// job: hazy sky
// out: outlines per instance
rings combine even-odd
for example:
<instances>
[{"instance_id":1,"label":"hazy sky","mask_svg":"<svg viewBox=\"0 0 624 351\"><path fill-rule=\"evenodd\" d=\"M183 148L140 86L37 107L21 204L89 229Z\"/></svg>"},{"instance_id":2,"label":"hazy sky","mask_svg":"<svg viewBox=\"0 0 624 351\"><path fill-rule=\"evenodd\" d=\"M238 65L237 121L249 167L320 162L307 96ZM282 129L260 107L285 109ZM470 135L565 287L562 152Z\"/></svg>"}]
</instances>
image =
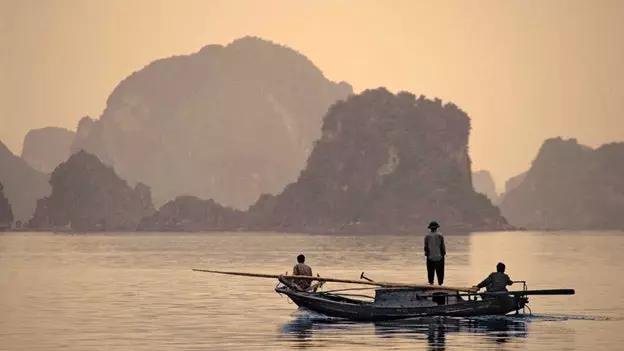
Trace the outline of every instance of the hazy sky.
<instances>
[{"instance_id":1,"label":"hazy sky","mask_svg":"<svg viewBox=\"0 0 624 351\"><path fill-rule=\"evenodd\" d=\"M309 58L332 80L350 82L356 91L383 85L393 91L405 90L454 102L472 117L470 149L474 169L489 169L493 174L500 189L507 178L526 170L543 140L555 136L574 137L591 146L624 139L624 115L620 104L624 102L624 1L614 0L423 1L413 0L354 1L170 0L0 0L0 139L16 153L21 152L22 140L28 129L49 126L61 126L74 130L79 119L85 115L99 117L108 96L119 81L155 59L194 52L208 44L225 44L245 35L254 35L295 48Z\"/></svg>"}]
</instances>

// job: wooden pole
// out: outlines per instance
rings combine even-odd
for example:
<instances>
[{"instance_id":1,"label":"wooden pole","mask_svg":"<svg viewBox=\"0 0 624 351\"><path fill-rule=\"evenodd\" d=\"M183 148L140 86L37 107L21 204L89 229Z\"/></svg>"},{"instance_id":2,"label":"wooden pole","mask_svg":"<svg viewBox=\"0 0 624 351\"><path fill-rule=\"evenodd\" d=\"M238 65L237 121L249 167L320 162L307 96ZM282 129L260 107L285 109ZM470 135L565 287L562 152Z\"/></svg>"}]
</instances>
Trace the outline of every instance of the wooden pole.
<instances>
[{"instance_id":1,"label":"wooden pole","mask_svg":"<svg viewBox=\"0 0 624 351\"><path fill-rule=\"evenodd\" d=\"M359 280L341 279L337 278L294 275L280 275L256 273L237 272L199 269L192 269L194 271L229 275L264 278L271 278L276 279L280 277L287 279L292 279L313 280L327 282L333 282L365 285L385 287L401 287L427 289L439 289L450 290L460 292L475 292L477 288L459 287L453 287L404 283L386 282L380 282L376 281L374 282Z\"/></svg>"}]
</instances>

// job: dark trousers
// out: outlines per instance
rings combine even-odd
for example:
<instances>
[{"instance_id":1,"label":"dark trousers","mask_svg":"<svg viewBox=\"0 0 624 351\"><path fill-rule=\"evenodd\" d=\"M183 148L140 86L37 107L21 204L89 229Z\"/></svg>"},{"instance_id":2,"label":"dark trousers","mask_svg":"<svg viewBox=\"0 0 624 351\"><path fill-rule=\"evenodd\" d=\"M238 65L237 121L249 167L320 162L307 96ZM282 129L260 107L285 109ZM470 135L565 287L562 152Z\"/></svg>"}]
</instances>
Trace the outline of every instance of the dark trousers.
<instances>
[{"instance_id":1,"label":"dark trousers","mask_svg":"<svg viewBox=\"0 0 624 351\"><path fill-rule=\"evenodd\" d=\"M441 285L443 284L444 276L444 257L439 261L432 261L427 258L426 265L427 266L428 280L429 284L434 284L434 272L437 276L438 284Z\"/></svg>"}]
</instances>

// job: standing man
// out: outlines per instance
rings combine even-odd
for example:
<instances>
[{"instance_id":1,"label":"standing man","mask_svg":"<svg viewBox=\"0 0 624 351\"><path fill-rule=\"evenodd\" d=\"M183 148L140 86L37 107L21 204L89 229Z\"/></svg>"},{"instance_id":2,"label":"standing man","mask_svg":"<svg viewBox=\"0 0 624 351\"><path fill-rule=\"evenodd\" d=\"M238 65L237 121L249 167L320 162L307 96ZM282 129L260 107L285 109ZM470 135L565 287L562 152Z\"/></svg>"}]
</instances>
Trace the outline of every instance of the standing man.
<instances>
[{"instance_id":1,"label":"standing man","mask_svg":"<svg viewBox=\"0 0 624 351\"><path fill-rule=\"evenodd\" d=\"M438 284L442 286L444 278L444 259L446 252L444 238L437 230L440 226L437 222L433 221L429 223L428 228L431 231L424 237L424 248L426 259L426 263L428 275L428 280L430 285L433 285L434 281L434 272L437 277Z\"/></svg>"}]
</instances>

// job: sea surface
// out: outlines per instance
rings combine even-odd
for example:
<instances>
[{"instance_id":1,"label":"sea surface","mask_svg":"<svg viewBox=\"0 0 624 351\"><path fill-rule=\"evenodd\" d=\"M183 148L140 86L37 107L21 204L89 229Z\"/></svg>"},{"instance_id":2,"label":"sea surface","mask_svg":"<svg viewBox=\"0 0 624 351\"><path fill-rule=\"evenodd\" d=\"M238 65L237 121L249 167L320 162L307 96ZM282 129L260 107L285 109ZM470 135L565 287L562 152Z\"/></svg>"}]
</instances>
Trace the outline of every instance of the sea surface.
<instances>
[{"instance_id":1,"label":"sea surface","mask_svg":"<svg viewBox=\"0 0 624 351\"><path fill-rule=\"evenodd\" d=\"M504 261L511 279L528 281L529 289L575 288L576 296L530 296L531 315L472 319L432 318L390 323L355 323L335 321L300 310L285 297L273 292L277 282L272 279L250 278L194 272L192 268L215 269L278 274L291 270L297 254L304 253L315 274L358 280L362 272L375 280L424 283L426 275L422 234L394 236L353 236L258 233L158 233L78 234L46 233L0 233L0 350L127 351L186 350L287 350L298 348L316 348L335 350L624 350L624 233L602 232L496 232L461 235L446 234L447 255L445 285L468 286L476 284L494 270L497 262Z\"/></svg>"}]
</instances>

